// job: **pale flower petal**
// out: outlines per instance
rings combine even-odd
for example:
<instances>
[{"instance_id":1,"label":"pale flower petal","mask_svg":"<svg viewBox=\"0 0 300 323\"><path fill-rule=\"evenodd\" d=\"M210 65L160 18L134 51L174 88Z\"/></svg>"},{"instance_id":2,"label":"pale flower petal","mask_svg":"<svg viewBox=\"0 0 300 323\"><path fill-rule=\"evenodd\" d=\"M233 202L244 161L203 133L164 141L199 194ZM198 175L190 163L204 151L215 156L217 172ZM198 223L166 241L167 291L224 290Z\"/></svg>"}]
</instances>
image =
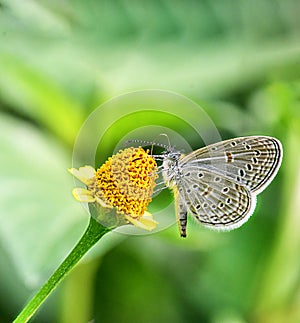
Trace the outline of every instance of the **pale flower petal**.
<instances>
[{"instance_id":1,"label":"pale flower petal","mask_svg":"<svg viewBox=\"0 0 300 323\"><path fill-rule=\"evenodd\" d=\"M95 170L93 167L89 166L83 166L78 169L72 168L68 169L68 170L72 175L78 179L83 183L87 185L88 185L92 182L91 181L95 176Z\"/></svg>"},{"instance_id":2,"label":"pale flower petal","mask_svg":"<svg viewBox=\"0 0 300 323\"><path fill-rule=\"evenodd\" d=\"M143 216L138 219L132 218L131 216L127 215L125 215L125 218L131 223L137 227L150 231L156 228L158 222L154 220L152 216L149 212L145 212Z\"/></svg>"},{"instance_id":3,"label":"pale flower petal","mask_svg":"<svg viewBox=\"0 0 300 323\"><path fill-rule=\"evenodd\" d=\"M95 202L95 198L93 194L89 190L82 188L74 188L72 191L72 193L75 199L80 202L85 202L89 203L91 202Z\"/></svg>"}]
</instances>

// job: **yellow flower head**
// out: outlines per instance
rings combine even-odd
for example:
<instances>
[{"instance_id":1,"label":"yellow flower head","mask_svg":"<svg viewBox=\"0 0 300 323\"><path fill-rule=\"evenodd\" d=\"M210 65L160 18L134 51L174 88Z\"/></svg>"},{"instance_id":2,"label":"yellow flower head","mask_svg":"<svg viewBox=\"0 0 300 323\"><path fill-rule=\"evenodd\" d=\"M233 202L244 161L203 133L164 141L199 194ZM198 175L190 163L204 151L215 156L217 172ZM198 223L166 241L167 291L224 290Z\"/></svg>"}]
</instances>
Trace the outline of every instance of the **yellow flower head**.
<instances>
[{"instance_id":1,"label":"yellow flower head","mask_svg":"<svg viewBox=\"0 0 300 323\"><path fill-rule=\"evenodd\" d=\"M146 212L147 206L151 201L157 175L157 165L153 157L148 154L149 152L140 147L138 148L128 148L124 150L120 150L117 154L111 157L96 171L90 166L85 166L78 169L71 168L69 171L87 186L87 189L77 188L73 189L73 194L76 199L81 202L86 202L95 203L105 208L110 209L114 208L117 214L122 215L124 220L144 229L152 230L156 226L157 222L153 220L150 213Z\"/></svg>"}]
</instances>

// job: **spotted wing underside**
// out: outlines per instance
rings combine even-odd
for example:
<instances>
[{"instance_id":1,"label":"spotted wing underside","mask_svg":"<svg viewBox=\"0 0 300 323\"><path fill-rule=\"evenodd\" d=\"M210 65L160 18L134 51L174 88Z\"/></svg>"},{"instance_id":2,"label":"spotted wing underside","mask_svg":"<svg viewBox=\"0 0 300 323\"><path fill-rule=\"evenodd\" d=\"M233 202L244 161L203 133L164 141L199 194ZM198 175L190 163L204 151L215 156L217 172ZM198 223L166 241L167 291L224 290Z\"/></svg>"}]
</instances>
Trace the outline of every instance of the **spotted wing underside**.
<instances>
[{"instance_id":1,"label":"spotted wing underside","mask_svg":"<svg viewBox=\"0 0 300 323\"><path fill-rule=\"evenodd\" d=\"M245 186L253 193L258 194L267 187L277 173L281 163L282 157L282 150L281 143L275 138L263 136L250 136L231 139L207 146L197 150L181 158L180 162L182 169L195 169L204 168L211 172L222 175L241 185Z\"/></svg>"},{"instance_id":2,"label":"spotted wing underside","mask_svg":"<svg viewBox=\"0 0 300 323\"><path fill-rule=\"evenodd\" d=\"M248 220L255 209L256 199L245 186L232 181L227 178L203 169L197 170L184 168L183 173L182 182L178 190L177 206L179 219L183 216L187 209L202 224L211 228L222 230L230 230L238 227ZM181 231L185 231L186 221L183 228L180 223Z\"/></svg>"}]
</instances>

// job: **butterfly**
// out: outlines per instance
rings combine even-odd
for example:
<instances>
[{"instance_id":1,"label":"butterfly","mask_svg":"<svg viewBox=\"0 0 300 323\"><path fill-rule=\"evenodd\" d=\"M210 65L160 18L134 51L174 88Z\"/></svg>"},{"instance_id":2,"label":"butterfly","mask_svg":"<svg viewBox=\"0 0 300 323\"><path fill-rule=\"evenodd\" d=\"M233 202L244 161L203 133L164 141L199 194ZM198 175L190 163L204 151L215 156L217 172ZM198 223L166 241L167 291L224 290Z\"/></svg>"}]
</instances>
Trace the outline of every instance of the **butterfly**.
<instances>
[{"instance_id":1,"label":"butterfly","mask_svg":"<svg viewBox=\"0 0 300 323\"><path fill-rule=\"evenodd\" d=\"M165 186L173 190L175 203L176 217L181 237L186 237L187 219L188 212L204 226L221 231L231 230L239 227L246 222L255 210L256 202L256 196L270 184L280 168L283 152L282 145L278 139L265 136L250 136L231 139L212 144L185 155L174 147L159 145L168 148L160 155L155 155L156 158L162 161L160 168Z\"/></svg>"}]
</instances>

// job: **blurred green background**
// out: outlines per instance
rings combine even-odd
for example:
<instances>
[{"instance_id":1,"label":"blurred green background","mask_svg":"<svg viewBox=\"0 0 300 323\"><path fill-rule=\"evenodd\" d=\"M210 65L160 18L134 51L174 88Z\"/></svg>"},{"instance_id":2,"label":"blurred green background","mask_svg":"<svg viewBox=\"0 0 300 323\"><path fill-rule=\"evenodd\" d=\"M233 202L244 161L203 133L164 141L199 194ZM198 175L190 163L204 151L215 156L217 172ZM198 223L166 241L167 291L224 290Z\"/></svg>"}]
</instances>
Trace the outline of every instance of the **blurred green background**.
<instances>
[{"instance_id":1,"label":"blurred green background","mask_svg":"<svg viewBox=\"0 0 300 323\"><path fill-rule=\"evenodd\" d=\"M87 224L88 218L81 206L71 196L73 180L66 170L72 163L72 148L80 127L88 115L100 104L117 95L130 91L151 88L175 91L199 103L211 117L224 139L237 136L261 134L275 136L283 142L284 158L280 172L268 189L259 196L256 212L242 228L228 233L212 232L190 221L187 239L180 239L176 226L153 235L138 237L128 237L114 233L109 234L67 278L44 305L32 322L175 322L241 323L246 322L300 322L300 40L300 2L292 0L219 1L215 0L189 1L119 1L1 0L0 5L0 292L0 322L11 322L26 302L51 274L79 238ZM120 128L112 130L111 142L102 152L104 159L112 153ZM165 126L182 131L181 124L166 120ZM199 142L192 136L188 139L193 148L200 148ZM137 121L133 114L129 121L133 126Z\"/></svg>"}]
</instances>

